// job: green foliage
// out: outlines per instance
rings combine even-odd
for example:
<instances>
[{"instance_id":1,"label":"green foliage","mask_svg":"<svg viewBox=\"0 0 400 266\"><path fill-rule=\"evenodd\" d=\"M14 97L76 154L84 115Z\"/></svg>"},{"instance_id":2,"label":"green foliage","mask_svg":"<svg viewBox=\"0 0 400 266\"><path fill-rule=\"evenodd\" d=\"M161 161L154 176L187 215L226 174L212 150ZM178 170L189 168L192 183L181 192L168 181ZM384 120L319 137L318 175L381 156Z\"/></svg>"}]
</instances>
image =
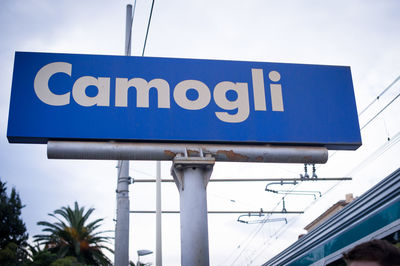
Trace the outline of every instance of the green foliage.
<instances>
[{"instance_id":1,"label":"green foliage","mask_svg":"<svg viewBox=\"0 0 400 266\"><path fill-rule=\"evenodd\" d=\"M49 215L57 220L57 222L51 222L41 221L37 223L45 228L42 230L48 234L35 235L34 237L40 244L44 244L49 251L55 253L60 258L71 256L76 258L77 262L92 265L111 265L111 262L103 253L102 249L106 249L112 252L113 251L104 244L108 243L110 238L101 235L105 231L95 232L101 225L102 219L98 219L89 223L88 220L89 216L93 213L94 209L90 208L86 213L84 207L80 207L76 201L73 209L69 207L63 207L54 211L53 213ZM60 263L64 263L62 260Z\"/></svg>"},{"instance_id":2,"label":"green foliage","mask_svg":"<svg viewBox=\"0 0 400 266\"><path fill-rule=\"evenodd\" d=\"M9 197L8 198L6 183L3 183L0 179L0 265L20 265L26 257L26 251L28 235L26 232L26 228L24 223L20 217L23 206L19 196L14 187Z\"/></svg>"},{"instance_id":3,"label":"green foliage","mask_svg":"<svg viewBox=\"0 0 400 266\"><path fill-rule=\"evenodd\" d=\"M50 264L50 266L85 266L85 264L79 263L77 260L77 258L71 256L67 256L69 257L61 258Z\"/></svg>"},{"instance_id":4,"label":"green foliage","mask_svg":"<svg viewBox=\"0 0 400 266\"><path fill-rule=\"evenodd\" d=\"M57 255L52 253L46 249L41 250L39 245L38 245L34 247L33 246L29 246L30 252L30 259L32 260L26 261L26 262L24 266L47 266L58 259Z\"/></svg>"},{"instance_id":5,"label":"green foliage","mask_svg":"<svg viewBox=\"0 0 400 266\"><path fill-rule=\"evenodd\" d=\"M0 265L7 265L12 266L17 265L17 246L15 243L11 242L5 246L5 247L0 250Z\"/></svg>"}]
</instances>

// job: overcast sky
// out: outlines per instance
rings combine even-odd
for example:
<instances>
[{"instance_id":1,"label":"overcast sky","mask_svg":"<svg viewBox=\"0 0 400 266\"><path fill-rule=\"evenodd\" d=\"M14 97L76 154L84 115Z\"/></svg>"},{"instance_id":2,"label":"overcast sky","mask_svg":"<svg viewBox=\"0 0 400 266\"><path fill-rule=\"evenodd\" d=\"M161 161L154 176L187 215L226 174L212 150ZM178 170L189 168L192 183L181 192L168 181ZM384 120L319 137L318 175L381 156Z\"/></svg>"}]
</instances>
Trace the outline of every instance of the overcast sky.
<instances>
[{"instance_id":1,"label":"overcast sky","mask_svg":"<svg viewBox=\"0 0 400 266\"><path fill-rule=\"evenodd\" d=\"M274 1L184 1L155 1L145 56L214 59L351 66L358 111L362 110L400 75L400 16L400 2L396 0ZM103 230L113 230L115 214L116 161L48 160L45 145L9 144L6 135L14 55L15 51L31 51L84 54L123 55L124 49L126 4L134 1L88 1L2 0L0 4L0 148L0 178L18 190L25 207L22 215L31 237L41 231L36 222L49 219L47 214L60 207L78 202L83 206L96 208L95 217L105 218ZM362 130L363 146L356 151L330 151L330 158L327 164L318 166L317 174L321 177L353 177L353 182L316 182L298 185L297 190L321 191L323 197L297 196L286 196L287 210L306 210L304 215L277 215L270 218L286 217L289 224L273 223L248 225L236 222L238 215L209 215L210 265L259 265L295 241L303 228L326 209L349 193L359 196L399 166L400 105L398 98ZM208 210L282 210L281 195L269 195L264 190L266 183L210 183L208 189ZM236 163L217 163L211 178L294 178L303 172L303 165ZM131 215L130 260L137 261L136 249L155 249L155 215ZM180 244L179 215L166 213L163 217L163 265L180 265ZM132 55L141 55L152 1L138 0L136 7L132 37ZM130 186L131 209L155 210L155 184L136 184ZM360 126L364 125L399 94L400 82L397 82L360 117ZM174 183L163 184L163 210L179 210L179 195ZM134 178L155 178L155 162L131 162L130 175ZM162 162L162 178L170 178L170 162ZM148 260L154 261L154 256L149 256Z\"/></svg>"}]
</instances>

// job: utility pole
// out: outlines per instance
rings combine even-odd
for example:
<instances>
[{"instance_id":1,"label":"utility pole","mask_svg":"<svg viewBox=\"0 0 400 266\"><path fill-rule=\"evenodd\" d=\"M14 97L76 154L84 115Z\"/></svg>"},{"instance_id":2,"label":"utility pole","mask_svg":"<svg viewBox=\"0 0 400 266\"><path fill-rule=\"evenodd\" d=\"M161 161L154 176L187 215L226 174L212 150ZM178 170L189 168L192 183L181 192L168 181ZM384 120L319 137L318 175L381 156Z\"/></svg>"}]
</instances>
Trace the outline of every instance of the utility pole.
<instances>
[{"instance_id":1,"label":"utility pole","mask_svg":"<svg viewBox=\"0 0 400 266\"><path fill-rule=\"evenodd\" d=\"M129 211L130 206L129 197L129 185L130 181L129 172L129 161L118 161L118 173L117 196L117 217L115 235L114 266L125 266L129 265Z\"/></svg>"},{"instance_id":2,"label":"utility pole","mask_svg":"<svg viewBox=\"0 0 400 266\"><path fill-rule=\"evenodd\" d=\"M161 162L157 160L156 171L156 223L156 266L162 266L162 218L161 191Z\"/></svg>"},{"instance_id":3,"label":"utility pole","mask_svg":"<svg viewBox=\"0 0 400 266\"><path fill-rule=\"evenodd\" d=\"M129 190L130 179L129 174L129 160L118 161L117 207L117 217L115 235L114 266L125 266L129 265L129 217L130 213ZM126 14L126 27L125 50L125 55L130 57L131 51L131 33L133 17L132 5L127 5Z\"/></svg>"}]
</instances>

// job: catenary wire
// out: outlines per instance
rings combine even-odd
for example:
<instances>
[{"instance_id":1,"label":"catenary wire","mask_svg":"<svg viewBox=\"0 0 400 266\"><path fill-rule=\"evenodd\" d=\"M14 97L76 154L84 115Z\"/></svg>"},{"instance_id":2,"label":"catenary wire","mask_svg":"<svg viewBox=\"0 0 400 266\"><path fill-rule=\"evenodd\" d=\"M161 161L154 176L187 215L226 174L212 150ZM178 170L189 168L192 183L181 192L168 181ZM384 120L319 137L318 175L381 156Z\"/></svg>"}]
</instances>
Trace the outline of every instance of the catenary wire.
<instances>
[{"instance_id":1,"label":"catenary wire","mask_svg":"<svg viewBox=\"0 0 400 266\"><path fill-rule=\"evenodd\" d=\"M396 82L400 80L400 76L399 76L387 87L366 107L359 113L358 117L359 117L368 109L378 100L379 100L381 96L387 92ZM382 109L371 119L365 124L360 128L360 132L361 131L371 122L377 117L393 102L399 97L399 94L394 98ZM338 151L334 151L333 153L329 155L328 160L338 153ZM317 169L321 167L323 165L319 165L317 168Z\"/></svg>"},{"instance_id":2,"label":"catenary wire","mask_svg":"<svg viewBox=\"0 0 400 266\"><path fill-rule=\"evenodd\" d=\"M360 116L368 109L378 100L379 100L381 96L387 92L399 79L400 81L400 75L387 87L370 103L359 113L359 117Z\"/></svg>"},{"instance_id":3,"label":"catenary wire","mask_svg":"<svg viewBox=\"0 0 400 266\"><path fill-rule=\"evenodd\" d=\"M242 250L236 257L230 265L235 265L235 263L247 249L247 247L261 230L264 226L267 223L260 223L260 225L253 230L245 240L241 242L235 250L228 256L231 257L234 252L239 248L242 248ZM274 210L278 207L285 197L283 197L276 205L273 209ZM272 214L267 214L263 220L264 221L266 221L271 215Z\"/></svg>"},{"instance_id":4,"label":"catenary wire","mask_svg":"<svg viewBox=\"0 0 400 266\"><path fill-rule=\"evenodd\" d=\"M152 17L153 10L154 4L154 0L152 2L150 14L147 27L145 39L142 53L142 56L144 56L147 43L147 40L150 26Z\"/></svg>"},{"instance_id":5,"label":"catenary wire","mask_svg":"<svg viewBox=\"0 0 400 266\"><path fill-rule=\"evenodd\" d=\"M362 166L375 160L378 158L388 150L399 142L400 142L400 131L395 134L395 135L390 141L386 142L373 152L366 158L350 171L348 175L353 175L360 170ZM281 236L288 228L292 224L298 220L299 216L297 216L290 219L287 224L282 226L282 228L287 227L284 229L278 234L277 238ZM243 250L239 254L236 258L233 263L237 261L248 247L247 247L250 242L246 243L248 244L243 244ZM327 194L340 184L343 182L339 181L327 190L324 194L325 195ZM308 210L312 206L318 201L316 199L306 207L304 211ZM249 236L249 238L254 239L262 227L255 233L255 235L253 231ZM382 109L379 113L380 113L390 105L399 95L397 95L393 100ZM266 248L263 248L254 258L253 260L260 256ZM263 245L269 244L268 240ZM276 235L279 233L277 232L274 234ZM242 247L240 244L239 247ZM245 242L248 240L244 241Z\"/></svg>"},{"instance_id":6,"label":"catenary wire","mask_svg":"<svg viewBox=\"0 0 400 266\"><path fill-rule=\"evenodd\" d=\"M348 175L353 175L361 169L363 165L370 163L378 158L395 145L399 143L400 141L400 131L395 134L395 137L390 141L386 142L373 152L366 158L356 166L350 171L349 171ZM296 216L296 217L291 218L286 225L283 225L287 228L281 232L277 237L278 238L279 237L288 229L289 225L294 224L292 223L296 222L299 217L300 216ZM330 192L336 187L344 181L338 181L338 182L328 189L324 194L325 195L326 195ZM260 256L265 250L267 246L262 248L262 250L252 259L254 260ZM313 201L306 207L304 211L308 210L312 206L318 201ZM270 241L266 243L263 246L270 243Z\"/></svg>"},{"instance_id":7,"label":"catenary wire","mask_svg":"<svg viewBox=\"0 0 400 266\"><path fill-rule=\"evenodd\" d=\"M365 124L364 125L360 130L362 130L367 126L378 116L388 107L400 96L400 93L398 94L384 107L373 117Z\"/></svg>"}]
</instances>

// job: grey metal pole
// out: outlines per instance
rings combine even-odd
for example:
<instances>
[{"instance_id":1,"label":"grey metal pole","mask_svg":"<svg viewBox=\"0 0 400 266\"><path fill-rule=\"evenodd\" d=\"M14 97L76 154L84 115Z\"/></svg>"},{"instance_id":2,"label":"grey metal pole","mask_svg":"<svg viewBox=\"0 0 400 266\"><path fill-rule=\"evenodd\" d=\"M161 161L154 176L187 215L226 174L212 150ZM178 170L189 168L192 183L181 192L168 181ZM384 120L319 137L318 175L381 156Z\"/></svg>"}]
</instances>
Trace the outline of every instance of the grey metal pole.
<instances>
[{"instance_id":1,"label":"grey metal pole","mask_svg":"<svg viewBox=\"0 0 400 266\"><path fill-rule=\"evenodd\" d=\"M129 186L130 182L129 171L129 161L118 161L118 174L117 197L117 217L115 235L114 266L125 266L129 265L129 213L130 209L129 194ZM128 56L131 54L131 33L133 16L132 9L132 5L127 5L126 12L126 24L125 47L125 55Z\"/></svg>"},{"instance_id":2,"label":"grey metal pole","mask_svg":"<svg viewBox=\"0 0 400 266\"><path fill-rule=\"evenodd\" d=\"M129 185L130 181L129 172L129 161L118 161L118 174L117 197L117 216L115 236L114 266L125 266L129 265L129 215L130 211L129 192Z\"/></svg>"},{"instance_id":3,"label":"grey metal pole","mask_svg":"<svg viewBox=\"0 0 400 266\"><path fill-rule=\"evenodd\" d=\"M162 215L161 196L161 162L157 160L156 171L156 223L156 266L162 266L162 218L161 213Z\"/></svg>"},{"instance_id":4,"label":"grey metal pole","mask_svg":"<svg viewBox=\"0 0 400 266\"><path fill-rule=\"evenodd\" d=\"M132 5L127 5L126 14L126 25L125 44L125 54L126 56L130 56L131 54L131 34L132 30L133 16ZM136 5L136 2L135 3Z\"/></svg>"},{"instance_id":5,"label":"grey metal pole","mask_svg":"<svg viewBox=\"0 0 400 266\"><path fill-rule=\"evenodd\" d=\"M324 147L279 146L273 145L245 145L223 144L180 143L137 143L115 142L64 141L48 141L47 148L47 156L51 159L83 159L124 160L172 160L177 154L182 153L186 150L190 156L199 156L200 149L206 153L210 154L218 161L245 162L290 163L325 163L328 158L328 150Z\"/></svg>"},{"instance_id":6,"label":"grey metal pole","mask_svg":"<svg viewBox=\"0 0 400 266\"><path fill-rule=\"evenodd\" d=\"M209 265L208 229L207 210L206 188L204 184L202 171L195 168L190 167L183 170L185 186L184 189L180 188L180 206L181 214L180 218L181 226L181 261L182 265Z\"/></svg>"},{"instance_id":7,"label":"grey metal pole","mask_svg":"<svg viewBox=\"0 0 400 266\"><path fill-rule=\"evenodd\" d=\"M209 266L209 260L208 226L207 211L207 203L206 188L211 175L215 159L211 157L188 157L186 153L186 157L177 156L174 160L171 171L178 188L180 195L180 215L181 237L181 266Z\"/></svg>"}]
</instances>

